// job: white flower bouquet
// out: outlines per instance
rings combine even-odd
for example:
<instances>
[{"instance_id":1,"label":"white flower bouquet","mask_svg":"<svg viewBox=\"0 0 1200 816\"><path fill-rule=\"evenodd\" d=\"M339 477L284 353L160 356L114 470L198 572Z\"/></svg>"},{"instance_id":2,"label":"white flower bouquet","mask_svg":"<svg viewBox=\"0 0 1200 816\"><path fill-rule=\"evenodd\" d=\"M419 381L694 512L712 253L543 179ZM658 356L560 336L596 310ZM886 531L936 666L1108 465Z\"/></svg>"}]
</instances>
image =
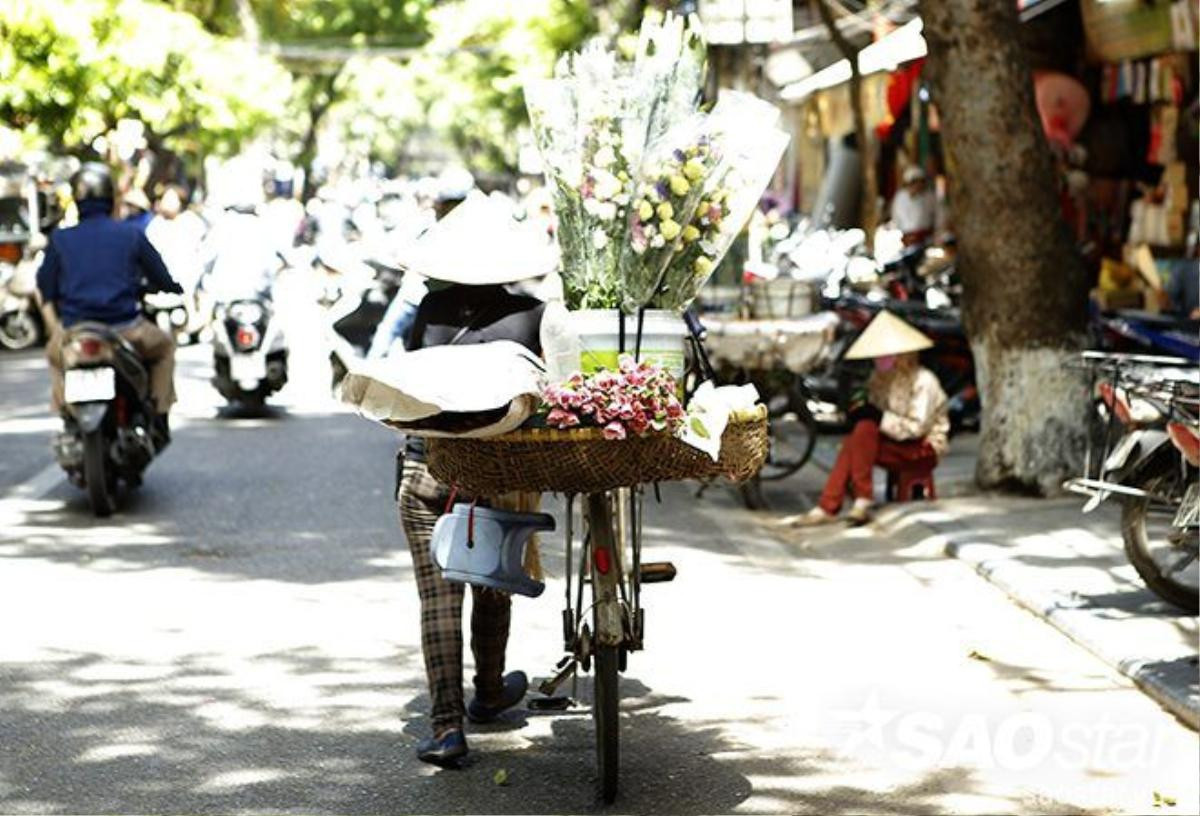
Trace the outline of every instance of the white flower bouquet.
<instances>
[{"instance_id":1,"label":"white flower bouquet","mask_svg":"<svg viewBox=\"0 0 1200 816\"><path fill-rule=\"evenodd\" d=\"M526 84L526 105L547 178L553 189L563 267L564 292L569 309L602 309L619 307L622 299L619 262L629 228L629 210L634 184L633 171L639 164L648 139L694 111L704 72L704 45L695 23L669 14L644 22L634 63L623 62L611 51L595 43L558 61L554 78Z\"/></svg>"}]
</instances>

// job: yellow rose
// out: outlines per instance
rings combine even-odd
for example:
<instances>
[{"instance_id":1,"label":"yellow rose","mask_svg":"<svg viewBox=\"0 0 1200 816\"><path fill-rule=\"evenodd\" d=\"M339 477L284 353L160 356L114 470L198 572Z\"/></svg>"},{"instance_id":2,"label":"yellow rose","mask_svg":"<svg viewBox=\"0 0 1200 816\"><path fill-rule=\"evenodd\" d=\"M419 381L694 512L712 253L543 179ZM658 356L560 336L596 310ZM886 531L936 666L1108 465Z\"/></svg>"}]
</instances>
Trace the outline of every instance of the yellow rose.
<instances>
[{"instance_id":1,"label":"yellow rose","mask_svg":"<svg viewBox=\"0 0 1200 816\"><path fill-rule=\"evenodd\" d=\"M668 202L664 202L659 204L656 211L659 218L664 221L672 220L674 213L673 206Z\"/></svg>"},{"instance_id":2,"label":"yellow rose","mask_svg":"<svg viewBox=\"0 0 1200 816\"><path fill-rule=\"evenodd\" d=\"M693 268L697 276L703 276L707 275L711 272L713 265L711 260L706 256L701 256L696 258L693 264Z\"/></svg>"},{"instance_id":3,"label":"yellow rose","mask_svg":"<svg viewBox=\"0 0 1200 816\"><path fill-rule=\"evenodd\" d=\"M659 228L663 238L669 241L674 239L680 234L681 228L677 222L670 220L666 220L661 223Z\"/></svg>"},{"instance_id":4,"label":"yellow rose","mask_svg":"<svg viewBox=\"0 0 1200 816\"><path fill-rule=\"evenodd\" d=\"M639 218L643 221L649 220L654 215L654 208L647 200L640 200L637 205L637 211Z\"/></svg>"},{"instance_id":5,"label":"yellow rose","mask_svg":"<svg viewBox=\"0 0 1200 816\"><path fill-rule=\"evenodd\" d=\"M690 185L687 179L680 175L675 175L670 178L669 183L670 188L673 193L678 196L684 196L690 191Z\"/></svg>"},{"instance_id":6,"label":"yellow rose","mask_svg":"<svg viewBox=\"0 0 1200 816\"><path fill-rule=\"evenodd\" d=\"M700 236L700 231L693 225L689 224L682 230L682 237L685 243L690 243L696 241Z\"/></svg>"},{"instance_id":7,"label":"yellow rose","mask_svg":"<svg viewBox=\"0 0 1200 816\"><path fill-rule=\"evenodd\" d=\"M703 177L705 170L704 165L697 159L693 158L688 160L683 167L683 173L689 181L695 181Z\"/></svg>"}]
</instances>

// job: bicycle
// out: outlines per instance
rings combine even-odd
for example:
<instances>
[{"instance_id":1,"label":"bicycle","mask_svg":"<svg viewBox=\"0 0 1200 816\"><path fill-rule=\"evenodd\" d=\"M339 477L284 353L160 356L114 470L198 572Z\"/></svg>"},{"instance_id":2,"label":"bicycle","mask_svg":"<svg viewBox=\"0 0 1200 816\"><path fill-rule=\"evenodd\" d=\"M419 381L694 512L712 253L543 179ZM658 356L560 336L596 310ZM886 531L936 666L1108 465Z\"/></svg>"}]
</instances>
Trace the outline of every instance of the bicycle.
<instances>
[{"instance_id":1,"label":"bicycle","mask_svg":"<svg viewBox=\"0 0 1200 816\"><path fill-rule=\"evenodd\" d=\"M769 444L766 461L758 473L738 486L739 495L747 509L765 509L767 504L761 483L781 480L793 475L808 463L815 448L819 427L814 408L818 401L807 385L804 376L778 365L765 369L752 370L744 366L725 365L717 369L712 365L704 346L706 331L696 316L688 312L684 315L690 331L690 351L685 377L685 391L689 399L700 383L706 380L734 384L753 384L767 408ZM702 495L708 484L703 484L697 495Z\"/></svg>"}]
</instances>

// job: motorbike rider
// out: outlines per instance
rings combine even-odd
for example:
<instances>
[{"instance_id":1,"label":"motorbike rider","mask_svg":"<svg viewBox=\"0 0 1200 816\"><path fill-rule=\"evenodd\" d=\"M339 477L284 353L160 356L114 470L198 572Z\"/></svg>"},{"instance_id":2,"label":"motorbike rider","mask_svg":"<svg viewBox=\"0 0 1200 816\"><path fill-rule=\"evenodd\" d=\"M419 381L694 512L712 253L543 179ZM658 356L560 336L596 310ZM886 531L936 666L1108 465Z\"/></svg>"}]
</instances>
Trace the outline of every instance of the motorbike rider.
<instances>
[{"instance_id":1,"label":"motorbike rider","mask_svg":"<svg viewBox=\"0 0 1200 816\"><path fill-rule=\"evenodd\" d=\"M52 411L60 412L64 396L62 349L65 329L85 320L109 325L134 347L148 365L151 392L157 413L154 430L160 447L169 441L168 411L175 400L173 380L175 347L171 337L141 315L142 290L182 293L181 287L172 279L161 258L139 227L113 218L115 189L110 169L102 163L89 162L71 178L72 194L79 212L79 223L74 227L58 229L50 235L37 280L51 337L46 351L52 374Z\"/></svg>"}]
</instances>

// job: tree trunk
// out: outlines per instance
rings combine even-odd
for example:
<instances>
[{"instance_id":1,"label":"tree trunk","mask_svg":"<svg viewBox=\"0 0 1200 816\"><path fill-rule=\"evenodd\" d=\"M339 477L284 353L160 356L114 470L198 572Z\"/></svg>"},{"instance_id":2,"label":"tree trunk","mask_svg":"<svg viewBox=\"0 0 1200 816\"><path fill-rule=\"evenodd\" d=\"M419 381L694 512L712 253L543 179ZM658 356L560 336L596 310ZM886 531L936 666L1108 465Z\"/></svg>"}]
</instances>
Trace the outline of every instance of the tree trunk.
<instances>
[{"instance_id":1,"label":"tree trunk","mask_svg":"<svg viewBox=\"0 0 1200 816\"><path fill-rule=\"evenodd\" d=\"M1083 344L1086 325L1086 286L1082 261L1068 234L1057 200L1055 167L1037 115L1030 70L1019 37L1016 3L993 0L920 0L934 99L939 108L953 222L958 239L958 264L964 285L964 320L974 355L983 410L977 478L982 486L1056 493L1065 477L1079 472L1089 405L1081 375L1066 367Z\"/></svg>"},{"instance_id":2,"label":"tree trunk","mask_svg":"<svg viewBox=\"0 0 1200 816\"><path fill-rule=\"evenodd\" d=\"M312 178L312 167L316 157L318 136L320 123L327 112L339 100L336 84L341 69L340 67L331 74L317 74L303 79L310 84L306 89L304 98L307 115L306 127L295 163L304 170L304 182L301 199L306 202L317 192Z\"/></svg>"},{"instance_id":3,"label":"tree trunk","mask_svg":"<svg viewBox=\"0 0 1200 816\"><path fill-rule=\"evenodd\" d=\"M878 188L873 141L866 123L862 97L862 85L858 59L858 49L852 45L838 26L828 0L815 0L821 18L829 32L831 38L844 58L848 61L851 69L849 92L857 145L861 166L861 189L860 222L866 235L865 243L868 253L873 252L874 233L878 225Z\"/></svg>"}]
</instances>

